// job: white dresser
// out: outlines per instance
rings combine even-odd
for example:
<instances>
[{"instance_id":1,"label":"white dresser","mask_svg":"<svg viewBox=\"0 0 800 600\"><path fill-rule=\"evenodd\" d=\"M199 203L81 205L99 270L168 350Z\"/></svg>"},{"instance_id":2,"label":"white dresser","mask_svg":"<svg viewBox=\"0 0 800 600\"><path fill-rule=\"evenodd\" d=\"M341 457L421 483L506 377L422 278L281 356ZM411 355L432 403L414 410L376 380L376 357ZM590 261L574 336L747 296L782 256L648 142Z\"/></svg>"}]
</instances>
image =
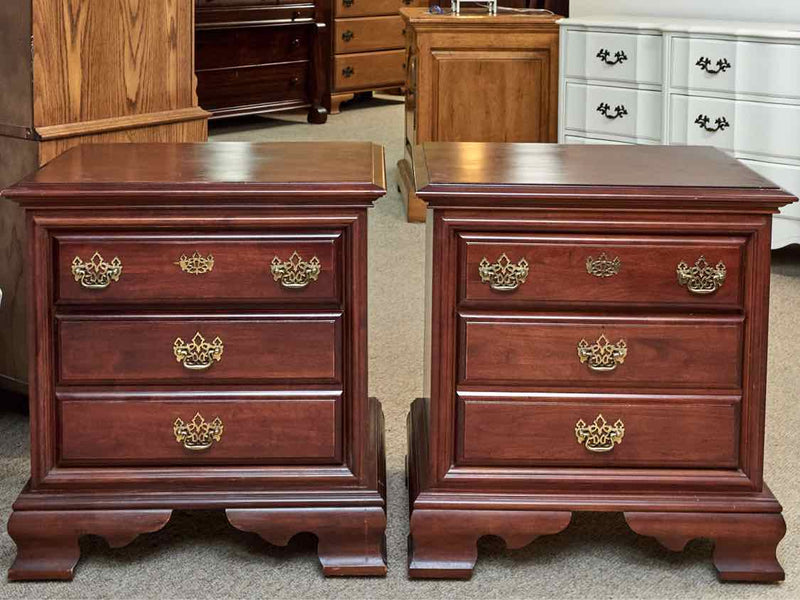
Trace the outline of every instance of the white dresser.
<instances>
[{"instance_id":1,"label":"white dresser","mask_svg":"<svg viewBox=\"0 0 800 600\"><path fill-rule=\"evenodd\" d=\"M660 144L713 145L730 152L746 164L794 194L800 196L800 25L682 19L613 16L595 17L561 19L559 142L564 143ZM800 242L800 204L786 207L774 220L772 248Z\"/></svg>"}]
</instances>

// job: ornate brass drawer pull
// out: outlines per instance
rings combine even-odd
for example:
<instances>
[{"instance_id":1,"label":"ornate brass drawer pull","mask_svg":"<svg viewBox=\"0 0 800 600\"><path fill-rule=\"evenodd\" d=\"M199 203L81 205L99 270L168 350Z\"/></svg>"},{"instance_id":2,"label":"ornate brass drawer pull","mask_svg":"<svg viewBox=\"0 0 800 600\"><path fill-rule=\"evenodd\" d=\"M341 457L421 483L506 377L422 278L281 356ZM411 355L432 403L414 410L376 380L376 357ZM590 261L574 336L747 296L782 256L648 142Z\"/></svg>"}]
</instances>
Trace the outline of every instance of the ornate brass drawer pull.
<instances>
[{"instance_id":1,"label":"ornate brass drawer pull","mask_svg":"<svg viewBox=\"0 0 800 600\"><path fill-rule=\"evenodd\" d=\"M276 255L271 262L271 271L274 281L279 281L282 286L288 288L293 289L304 288L312 281L317 281L321 270L320 262L316 256L312 257L309 261L305 261L295 250L288 261L283 261Z\"/></svg>"},{"instance_id":2,"label":"ornate brass drawer pull","mask_svg":"<svg viewBox=\"0 0 800 600\"><path fill-rule=\"evenodd\" d=\"M198 275L204 274L212 271L214 266L214 257L210 254L206 257L204 257L196 250L189 258L184 253L174 264L178 265L182 271L189 274Z\"/></svg>"},{"instance_id":3,"label":"ornate brass drawer pull","mask_svg":"<svg viewBox=\"0 0 800 600\"><path fill-rule=\"evenodd\" d=\"M601 278L610 277L619 274L621 267L621 261L619 257L610 260L604 251L596 259L590 255L586 260L586 269L588 274Z\"/></svg>"},{"instance_id":4,"label":"ornate brass drawer pull","mask_svg":"<svg viewBox=\"0 0 800 600\"><path fill-rule=\"evenodd\" d=\"M705 258L702 254L691 268L687 263L681 260L676 269L679 285L686 286L691 293L701 295L707 295L716 292L724 283L726 278L727 272L725 264L720 260L714 267L710 266Z\"/></svg>"},{"instance_id":5,"label":"ornate brass drawer pull","mask_svg":"<svg viewBox=\"0 0 800 600\"><path fill-rule=\"evenodd\" d=\"M181 419L177 417L173 424L173 431L176 441L182 444L184 448L194 451L201 451L209 449L215 441L220 442L224 426L222 420L218 417L209 423L198 412L188 424Z\"/></svg>"},{"instance_id":6,"label":"ornate brass drawer pull","mask_svg":"<svg viewBox=\"0 0 800 600\"><path fill-rule=\"evenodd\" d=\"M614 446L621 443L624 436L625 430L624 423L618 419L613 425L609 425L600 413L591 425L587 425L582 419L578 420L575 427L575 433L578 443L584 445L586 449L592 452L601 453L613 450Z\"/></svg>"},{"instance_id":7,"label":"ornate brass drawer pull","mask_svg":"<svg viewBox=\"0 0 800 600\"><path fill-rule=\"evenodd\" d=\"M341 37L344 42L350 42L355 36L354 32L350 30L347 30L342 33Z\"/></svg>"},{"instance_id":8,"label":"ornate brass drawer pull","mask_svg":"<svg viewBox=\"0 0 800 600\"><path fill-rule=\"evenodd\" d=\"M607 49L603 48L597 53L596 57L600 59L604 63L612 66L629 60L625 52L621 50L616 52L614 55L615 60L611 61L609 59L611 52Z\"/></svg>"},{"instance_id":9,"label":"ornate brass drawer pull","mask_svg":"<svg viewBox=\"0 0 800 600\"><path fill-rule=\"evenodd\" d=\"M109 286L113 282L119 281L122 271L122 263L118 257L114 257L111 262L106 262L98 252L95 252L89 261L85 262L77 256L72 260L71 269L75 281L85 288L90 289L103 289Z\"/></svg>"},{"instance_id":10,"label":"ornate brass drawer pull","mask_svg":"<svg viewBox=\"0 0 800 600\"><path fill-rule=\"evenodd\" d=\"M591 370L598 371L612 371L616 369L618 365L623 364L627 355L627 346L625 340L621 339L615 344L610 343L603 333L594 343L590 343L583 339L577 344L577 353L581 363L586 363Z\"/></svg>"},{"instance_id":11,"label":"ornate brass drawer pull","mask_svg":"<svg viewBox=\"0 0 800 600\"><path fill-rule=\"evenodd\" d=\"M348 65L343 69L342 70L342 74L345 78L349 78L353 76L355 73L355 71L353 67Z\"/></svg>"},{"instance_id":12,"label":"ornate brass drawer pull","mask_svg":"<svg viewBox=\"0 0 800 600\"><path fill-rule=\"evenodd\" d=\"M496 262L492 263L484 256L479 265L479 275L482 283L488 283L493 290L500 291L512 291L516 289L525 282L529 273L529 265L525 258L521 258L516 264L512 263L504 252Z\"/></svg>"},{"instance_id":13,"label":"ornate brass drawer pull","mask_svg":"<svg viewBox=\"0 0 800 600\"><path fill-rule=\"evenodd\" d=\"M213 363L221 360L224 348L222 341L219 337L215 337L212 342L207 342L198 330L190 342L186 343L179 337L174 341L173 348L173 352L177 362L181 363L185 368L192 370L201 370L208 369Z\"/></svg>"}]
</instances>

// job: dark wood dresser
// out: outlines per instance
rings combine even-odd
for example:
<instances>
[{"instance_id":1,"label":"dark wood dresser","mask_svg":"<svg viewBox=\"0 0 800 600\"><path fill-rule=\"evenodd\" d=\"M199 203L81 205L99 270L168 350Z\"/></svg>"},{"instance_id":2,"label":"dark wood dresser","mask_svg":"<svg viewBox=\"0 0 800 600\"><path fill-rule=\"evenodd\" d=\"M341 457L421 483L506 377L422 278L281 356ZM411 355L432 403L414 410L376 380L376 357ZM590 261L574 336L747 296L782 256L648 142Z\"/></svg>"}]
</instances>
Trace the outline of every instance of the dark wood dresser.
<instances>
[{"instance_id":1,"label":"dark wood dresser","mask_svg":"<svg viewBox=\"0 0 800 600\"><path fill-rule=\"evenodd\" d=\"M330 36L329 29L331 0L196 0L196 31L195 36L197 91L200 106L212 113L212 118L265 113L308 107L308 122L325 123L328 111L322 106L329 94Z\"/></svg>"},{"instance_id":2,"label":"dark wood dresser","mask_svg":"<svg viewBox=\"0 0 800 600\"><path fill-rule=\"evenodd\" d=\"M621 511L634 532L654 537L674 551L695 537L711 538L715 543L713 559L722 580L772 581L784 578L775 550L786 531L780 505L762 480L770 263L771 215L794 198L720 151L707 148L455 143L428 143L415 149L416 191L432 210L428 220L427 398L414 401L409 418L409 478L411 513L410 574L415 577L470 577L477 558L476 542L482 535L497 535L513 549L567 528L573 511Z\"/></svg>"},{"instance_id":3,"label":"dark wood dresser","mask_svg":"<svg viewBox=\"0 0 800 600\"><path fill-rule=\"evenodd\" d=\"M385 477L382 412L378 401L367 397L367 208L385 192L383 149L371 143L320 143L254 144L237 143L80 146L4 193L25 208L27 221L30 354L31 479L14 505L7 529L19 549L9 579L70 579L79 557L78 537L89 533L105 537L113 547L166 525L173 509L225 509L231 524L282 546L297 532L313 532L319 539L318 552L326 575L384 575Z\"/></svg>"}]
</instances>

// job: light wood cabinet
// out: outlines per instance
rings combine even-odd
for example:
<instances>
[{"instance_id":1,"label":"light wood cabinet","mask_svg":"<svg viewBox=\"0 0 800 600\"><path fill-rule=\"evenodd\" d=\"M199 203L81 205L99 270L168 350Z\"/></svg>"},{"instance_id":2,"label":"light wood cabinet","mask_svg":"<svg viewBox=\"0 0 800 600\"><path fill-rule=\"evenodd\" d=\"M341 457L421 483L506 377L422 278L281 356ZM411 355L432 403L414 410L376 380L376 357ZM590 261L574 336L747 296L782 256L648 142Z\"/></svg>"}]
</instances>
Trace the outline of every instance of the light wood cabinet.
<instances>
[{"instance_id":1,"label":"light wood cabinet","mask_svg":"<svg viewBox=\"0 0 800 600\"><path fill-rule=\"evenodd\" d=\"M0 5L0 79L4 87L0 99L0 190L72 147L84 143L113 142L168 142L203 141L207 138L206 113L197 106L194 73L193 0L78 2L63 0L4 0ZM27 375L23 249L24 225L20 210L5 202L0 210L0 288L4 294L0 312L0 388L25 392Z\"/></svg>"},{"instance_id":2,"label":"light wood cabinet","mask_svg":"<svg viewBox=\"0 0 800 600\"><path fill-rule=\"evenodd\" d=\"M406 156L398 165L407 202L409 221L424 221L426 205L414 194L412 147L427 141L470 142L555 142L557 137L558 49L559 45L558 16L548 14L491 16L487 14L431 15L423 8L405 8L400 11L406 24Z\"/></svg>"}]
</instances>

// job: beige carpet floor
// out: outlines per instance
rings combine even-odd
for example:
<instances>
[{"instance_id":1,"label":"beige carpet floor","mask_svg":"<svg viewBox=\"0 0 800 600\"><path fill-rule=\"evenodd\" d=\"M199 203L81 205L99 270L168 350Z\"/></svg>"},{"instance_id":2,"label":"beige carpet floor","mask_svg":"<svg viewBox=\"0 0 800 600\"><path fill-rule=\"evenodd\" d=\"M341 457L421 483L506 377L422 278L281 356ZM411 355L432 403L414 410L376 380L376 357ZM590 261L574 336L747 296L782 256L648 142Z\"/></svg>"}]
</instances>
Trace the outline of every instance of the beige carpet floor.
<instances>
[{"instance_id":1,"label":"beige carpet floor","mask_svg":"<svg viewBox=\"0 0 800 600\"><path fill-rule=\"evenodd\" d=\"M718 584L710 558L710 542L692 541L684 553L671 553L652 540L632 534L619 514L576 514L570 527L559 535L542 538L522 550L507 551L499 540L483 540L472 581L409 581L406 576L407 497L403 483L406 414L410 403L422 390L423 258L424 225L406 223L397 186L396 162L402 155L403 109L396 99L378 98L349 107L322 126L307 125L300 114L271 119L255 118L211 129L213 141L325 140L342 139L374 141L385 145L390 192L370 214L370 330L370 392L382 400L386 417L389 509L388 543L389 575L384 579L325 580L321 574L311 537L297 537L285 548L272 547L253 535L230 529L222 512L177 513L163 531L140 537L126 548L112 550L99 538L82 540L83 555L72 583L0 583L0 597L55 598L409 598L570 598L594 600L616 598L800 598L800 495L798 459L800 444L800 250L785 250L773 254L766 466L766 478L784 506L789 532L779 548L779 557L787 573L787 582L775 585ZM29 470L26 416L10 411L0 413L0 519L5 523L15 495L24 484ZM16 548L3 529L0 539L0 570L12 563Z\"/></svg>"}]
</instances>

